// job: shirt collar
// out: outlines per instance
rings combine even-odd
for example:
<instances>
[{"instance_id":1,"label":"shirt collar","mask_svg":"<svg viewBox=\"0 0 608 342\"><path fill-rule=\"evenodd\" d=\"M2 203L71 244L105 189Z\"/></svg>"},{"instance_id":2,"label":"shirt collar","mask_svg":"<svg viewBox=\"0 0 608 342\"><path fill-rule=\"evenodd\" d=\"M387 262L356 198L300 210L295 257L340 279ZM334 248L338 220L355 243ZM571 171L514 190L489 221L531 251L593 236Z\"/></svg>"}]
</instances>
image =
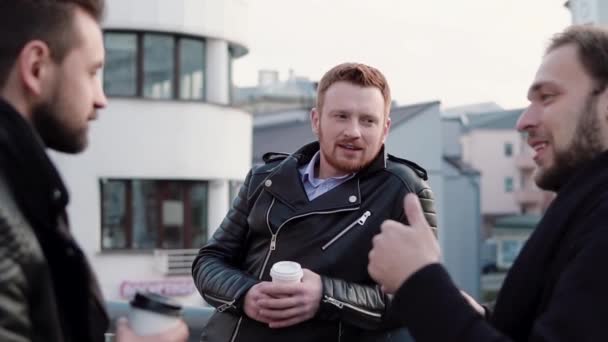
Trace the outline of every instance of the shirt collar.
<instances>
[{"instance_id":1,"label":"shirt collar","mask_svg":"<svg viewBox=\"0 0 608 342\"><path fill-rule=\"evenodd\" d=\"M341 180L346 179L352 177L354 173L347 174L342 176L330 177L326 179L320 179L315 177L315 166L319 163L320 159L320 150L315 153L315 154L307 165L300 170L302 183L306 183L307 182L315 188L326 181L331 180Z\"/></svg>"}]
</instances>

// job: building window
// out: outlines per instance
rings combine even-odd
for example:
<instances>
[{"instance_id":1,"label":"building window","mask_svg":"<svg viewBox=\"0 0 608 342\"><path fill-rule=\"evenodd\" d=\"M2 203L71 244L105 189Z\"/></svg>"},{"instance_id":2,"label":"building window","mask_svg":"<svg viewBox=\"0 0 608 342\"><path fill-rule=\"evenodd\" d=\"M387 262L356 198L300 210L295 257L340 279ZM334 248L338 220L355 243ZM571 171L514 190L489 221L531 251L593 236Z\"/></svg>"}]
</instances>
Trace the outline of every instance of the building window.
<instances>
[{"instance_id":1,"label":"building window","mask_svg":"<svg viewBox=\"0 0 608 342\"><path fill-rule=\"evenodd\" d=\"M512 265L522 248L525 240L517 239L504 239L499 241L499 250L498 261L497 263L499 267L504 269L508 268Z\"/></svg>"},{"instance_id":2,"label":"building window","mask_svg":"<svg viewBox=\"0 0 608 342\"><path fill-rule=\"evenodd\" d=\"M203 42L198 40L184 38L179 40L179 54L180 58L179 63L179 87L180 91L179 98L185 100L203 100L204 82L204 56L205 54Z\"/></svg>"},{"instance_id":3,"label":"building window","mask_svg":"<svg viewBox=\"0 0 608 342\"><path fill-rule=\"evenodd\" d=\"M106 33L104 37L106 52L106 58L103 75L104 88L107 95L112 96L137 96L137 38L136 34L128 33Z\"/></svg>"},{"instance_id":4,"label":"building window","mask_svg":"<svg viewBox=\"0 0 608 342\"><path fill-rule=\"evenodd\" d=\"M205 101L206 76L205 69L205 40L182 35L139 32L123 32L110 30L104 33L104 38L107 52L106 65L104 69L104 90L110 96L121 96L130 97L141 96L151 99Z\"/></svg>"},{"instance_id":5,"label":"building window","mask_svg":"<svg viewBox=\"0 0 608 342\"><path fill-rule=\"evenodd\" d=\"M512 177L506 177L505 180L504 184L505 188L505 192L509 192L507 193L513 192L513 188L514 182Z\"/></svg>"},{"instance_id":6,"label":"building window","mask_svg":"<svg viewBox=\"0 0 608 342\"><path fill-rule=\"evenodd\" d=\"M134 250L199 248L207 241L207 211L208 197L207 182L201 181L146 180L103 179L100 183L101 190L102 234L102 250L136 249Z\"/></svg>"},{"instance_id":7,"label":"building window","mask_svg":"<svg viewBox=\"0 0 608 342\"><path fill-rule=\"evenodd\" d=\"M152 34L144 34L143 69L144 76L143 79L143 93L144 97L156 99L170 99L173 97L174 55L174 39L172 36Z\"/></svg>"},{"instance_id":8,"label":"building window","mask_svg":"<svg viewBox=\"0 0 608 342\"><path fill-rule=\"evenodd\" d=\"M504 153L506 157L511 157L513 154L513 144L511 143L505 143L504 146Z\"/></svg>"}]
</instances>

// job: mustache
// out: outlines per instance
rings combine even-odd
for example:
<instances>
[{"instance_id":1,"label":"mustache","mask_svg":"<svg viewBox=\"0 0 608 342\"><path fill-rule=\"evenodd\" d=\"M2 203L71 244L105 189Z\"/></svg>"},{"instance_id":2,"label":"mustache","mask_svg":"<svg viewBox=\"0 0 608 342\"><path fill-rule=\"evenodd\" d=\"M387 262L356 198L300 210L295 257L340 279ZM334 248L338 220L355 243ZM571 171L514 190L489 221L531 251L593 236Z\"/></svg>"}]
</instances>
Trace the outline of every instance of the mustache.
<instances>
[{"instance_id":1,"label":"mustache","mask_svg":"<svg viewBox=\"0 0 608 342\"><path fill-rule=\"evenodd\" d=\"M337 145L351 145L356 148L363 149L364 147L363 145L358 143L354 140L342 140L335 143Z\"/></svg>"}]
</instances>

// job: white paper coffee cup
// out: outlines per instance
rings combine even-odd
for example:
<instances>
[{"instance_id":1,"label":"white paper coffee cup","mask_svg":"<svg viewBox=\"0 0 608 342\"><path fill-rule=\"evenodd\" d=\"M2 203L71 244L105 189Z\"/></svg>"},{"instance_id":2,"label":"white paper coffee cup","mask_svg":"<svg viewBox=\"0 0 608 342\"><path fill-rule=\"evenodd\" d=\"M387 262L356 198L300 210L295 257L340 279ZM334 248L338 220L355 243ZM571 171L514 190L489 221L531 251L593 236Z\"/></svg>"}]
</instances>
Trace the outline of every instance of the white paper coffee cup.
<instances>
[{"instance_id":1,"label":"white paper coffee cup","mask_svg":"<svg viewBox=\"0 0 608 342\"><path fill-rule=\"evenodd\" d=\"M181 306L168 298L157 294L149 293L137 293L130 303L131 307L128 316L129 325L137 335L142 336L154 335L170 329L179 323L181 315Z\"/></svg>"},{"instance_id":2,"label":"white paper coffee cup","mask_svg":"<svg viewBox=\"0 0 608 342\"><path fill-rule=\"evenodd\" d=\"M270 274L273 282L281 283L285 283L300 282L303 276L303 272L301 267L299 263L290 261L281 261L274 264L271 269Z\"/></svg>"}]
</instances>

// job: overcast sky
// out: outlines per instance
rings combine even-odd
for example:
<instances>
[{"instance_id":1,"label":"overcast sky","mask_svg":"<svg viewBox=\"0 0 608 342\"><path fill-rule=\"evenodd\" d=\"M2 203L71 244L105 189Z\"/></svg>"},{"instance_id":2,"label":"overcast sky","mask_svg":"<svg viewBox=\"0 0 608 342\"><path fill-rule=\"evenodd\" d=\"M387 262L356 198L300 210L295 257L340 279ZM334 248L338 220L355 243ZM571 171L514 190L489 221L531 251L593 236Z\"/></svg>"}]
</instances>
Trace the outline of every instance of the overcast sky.
<instances>
[{"instance_id":1,"label":"overcast sky","mask_svg":"<svg viewBox=\"0 0 608 342\"><path fill-rule=\"evenodd\" d=\"M525 94L541 58L543 50L552 34L568 26L571 20L570 13L563 5L563 0L250 0L248 25L250 53L234 62L234 79L238 86L254 85L257 81L257 70L262 69L278 70L282 79L287 77L289 68L297 74L317 81L327 69L341 62L352 61L367 63L380 69L387 76L393 92L393 98L400 104L437 100L447 107L479 102L494 101L508 109L527 105Z\"/></svg>"}]
</instances>

